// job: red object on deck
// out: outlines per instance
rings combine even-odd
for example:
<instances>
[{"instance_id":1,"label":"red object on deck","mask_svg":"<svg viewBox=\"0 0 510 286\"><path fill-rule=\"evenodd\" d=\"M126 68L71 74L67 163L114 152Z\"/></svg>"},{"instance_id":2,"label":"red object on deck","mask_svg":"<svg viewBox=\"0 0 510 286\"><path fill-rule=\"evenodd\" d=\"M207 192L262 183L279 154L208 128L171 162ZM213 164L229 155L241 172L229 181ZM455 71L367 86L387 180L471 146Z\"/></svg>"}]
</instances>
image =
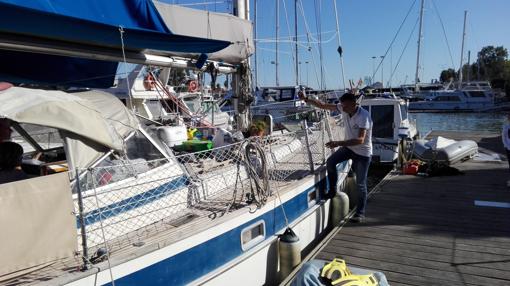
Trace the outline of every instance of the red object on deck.
<instances>
[{"instance_id":1,"label":"red object on deck","mask_svg":"<svg viewBox=\"0 0 510 286\"><path fill-rule=\"evenodd\" d=\"M5 82L0 82L0 91L1 91L5 90L13 86L11 83Z\"/></svg>"},{"instance_id":2,"label":"red object on deck","mask_svg":"<svg viewBox=\"0 0 510 286\"><path fill-rule=\"evenodd\" d=\"M417 164L409 163L405 163L403 169L403 174L408 175L416 175L418 173L419 165Z\"/></svg>"}]
</instances>

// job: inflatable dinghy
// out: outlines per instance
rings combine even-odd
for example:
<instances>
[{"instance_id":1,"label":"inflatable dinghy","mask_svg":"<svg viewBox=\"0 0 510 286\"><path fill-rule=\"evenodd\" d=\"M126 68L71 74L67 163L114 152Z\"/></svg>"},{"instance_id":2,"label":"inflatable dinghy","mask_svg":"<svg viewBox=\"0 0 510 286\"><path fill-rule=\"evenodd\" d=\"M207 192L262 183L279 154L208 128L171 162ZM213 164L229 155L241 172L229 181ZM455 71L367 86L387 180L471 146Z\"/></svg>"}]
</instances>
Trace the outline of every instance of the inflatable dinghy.
<instances>
[{"instance_id":1,"label":"inflatable dinghy","mask_svg":"<svg viewBox=\"0 0 510 286\"><path fill-rule=\"evenodd\" d=\"M478 153L478 146L476 142L471 140L465 140L457 141L438 136L430 141L424 140L414 140L414 151L413 153L415 157L423 161L429 162L434 161L450 165L455 164L465 159L469 159Z\"/></svg>"}]
</instances>

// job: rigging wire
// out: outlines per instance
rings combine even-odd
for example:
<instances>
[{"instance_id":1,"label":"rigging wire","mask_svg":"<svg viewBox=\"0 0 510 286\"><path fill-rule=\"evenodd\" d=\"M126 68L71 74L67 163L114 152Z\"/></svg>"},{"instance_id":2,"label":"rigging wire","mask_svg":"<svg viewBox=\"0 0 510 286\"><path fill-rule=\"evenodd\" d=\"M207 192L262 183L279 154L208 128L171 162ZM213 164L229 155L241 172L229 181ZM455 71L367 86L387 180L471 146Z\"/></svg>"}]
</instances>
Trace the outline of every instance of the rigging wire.
<instances>
[{"instance_id":1,"label":"rigging wire","mask_svg":"<svg viewBox=\"0 0 510 286\"><path fill-rule=\"evenodd\" d=\"M293 44L296 42L291 38L290 34L291 34L290 26L289 22L287 9L286 5L286 1L284 0L283 3L284 10L286 23L288 31L288 37L286 38L290 39L288 41L290 44L292 52L291 51L292 57L292 62L294 62L296 61L295 56L295 48Z\"/></svg>"},{"instance_id":2,"label":"rigging wire","mask_svg":"<svg viewBox=\"0 0 510 286\"><path fill-rule=\"evenodd\" d=\"M119 26L119 30L121 43L122 53L124 64L124 68L126 74L127 72L127 62L125 54L125 48L124 41L123 37L124 31L122 26ZM126 80L128 91L129 105L130 103L131 107L133 110L134 111L133 99L130 85L129 80Z\"/></svg>"},{"instance_id":3,"label":"rigging wire","mask_svg":"<svg viewBox=\"0 0 510 286\"><path fill-rule=\"evenodd\" d=\"M322 34L321 36L322 26L321 16L322 6L322 0L313 0L315 4L316 28L318 31L319 42L318 46L320 63L320 89L322 90L326 88L325 85L324 73L323 60L323 53L321 41L322 41ZM318 5L317 6L317 1L318 1Z\"/></svg>"},{"instance_id":4,"label":"rigging wire","mask_svg":"<svg viewBox=\"0 0 510 286\"><path fill-rule=\"evenodd\" d=\"M345 91L346 87L345 77L344 64L343 57L341 40L340 33L340 27L338 13L336 2L336 0L332 0L334 7L335 16L336 22L336 32L338 39L338 45L340 60L341 69L343 85L343 88Z\"/></svg>"},{"instance_id":5,"label":"rigging wire","mask_svg":"<svg viewBox=\"0 0 510 286\"><path fill-rule=\"evenodd\" d=\"M281 37L277 38L273 37L255 38L254 41L261 42L273 42L277 40L281 42L284 40L282 39L288 39L289 37L287 36L285 37ZM336 37L336 30L330 30L320 33L324 35L331 34L335 34L331 37ZM310 32L310 38L314 39L315 42L318 42L317 38L314 37L314 35L319 35L316 33L311 33ZM298 35L298 38L304 38L309 36L309 35L305 34L300 34L302 35ZM293 39L292 42L295 42Z\"/></svg>"},{"instance_id":6,"label":"rigging wire","mask_svg":"<svg viewBox=\"0 0 510 286\"><path fill-rule=\"evenodd\" d=\"M299 0L300 4L301 5L299 5L305 27L307 33L307 37L309 44L310 42L310 29L306 20L302 0ZM316 64L316 60L314 54L315 53L310 53L312 58L312 63L313 69L317 83L317 86L319 86L319 81ZM311 52L312 47L310 44L308 47L309 52L310 50Z\"/></svg>"},{"instance_id":7,"label":"rigging wire","mask_svg":"<svg viewBox=\"0 0 510 286\"><path fill-rule=\"evenodd\" d=\"M419 21L418 17L411 32L408 38L396 64L390 76L389 82L391 82L396 71L398 67L404 53L413 35Z\"/></svg>"},{"instance_id":8,"label":"rigging wire","mask_svg":"<svg viewBox=\"0 0 510 286\"><path fill-rule=\"evenodd\" d=\"M435 11L438 17L442 28L443 34L445 39L449 54L452 66L454 70L456 70L451 50L448 39L446 34L445 27L443 23L442 18L436 5L434 0L432 0L432 3Z\"/></svg>"},{"instance_id":9,"label":"rigging wire","mask_svg":"<svg viewBox=\"0 0 510 286\"><path fill-rule=\"evenodd\" d=\"M417 0L414 0L407 13L400 25L396 33L387 49L377 67L374 71L371 78L373 82L376 73L377 73L388 53L390 49L394 43L396 39L412 10L412 9L416 3Z\"/></svg>"}]
</instances>

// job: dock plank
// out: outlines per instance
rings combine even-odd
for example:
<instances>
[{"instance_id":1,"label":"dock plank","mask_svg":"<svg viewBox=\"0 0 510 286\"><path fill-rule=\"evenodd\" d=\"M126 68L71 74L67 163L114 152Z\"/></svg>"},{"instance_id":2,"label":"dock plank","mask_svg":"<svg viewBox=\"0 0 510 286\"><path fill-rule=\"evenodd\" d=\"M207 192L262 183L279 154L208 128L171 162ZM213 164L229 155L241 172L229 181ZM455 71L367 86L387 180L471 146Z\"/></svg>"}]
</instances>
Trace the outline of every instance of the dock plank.
<instances>
[{"instance_id":1,"label":"dock plank","mask_svg":"<svg viewBox=\"0 0 510 286\"><path fill-rule=\"evenodd\" d=\"M384 184L372 193L367 206L367 220L361 224L348 223L333 236L314 257L329 260L335 257L343 257L349 265L381 271L386 275L391 285L510 285L510 212L510 208L484 207L474 205L476 200L510 203L510 189L505 185L510 176L499 134L482 132L470 133L442 131L433 133L429 136L441 136L457 140L468 139L476 141L484 152L498 152L503 160L498 162L489 162L470 160L453 166L464 174L459 175L435 177L422 177L398 175L387 179Z\"/></svg>"}]
</instances>

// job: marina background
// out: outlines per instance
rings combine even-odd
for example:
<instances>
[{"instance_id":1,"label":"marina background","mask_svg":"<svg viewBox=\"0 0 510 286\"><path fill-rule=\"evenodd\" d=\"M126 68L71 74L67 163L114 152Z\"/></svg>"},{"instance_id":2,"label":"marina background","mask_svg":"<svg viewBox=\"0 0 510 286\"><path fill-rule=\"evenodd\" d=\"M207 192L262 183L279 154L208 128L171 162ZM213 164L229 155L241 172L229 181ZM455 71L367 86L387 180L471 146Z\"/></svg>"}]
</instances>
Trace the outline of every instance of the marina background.
<instances>
[{"instance_id":1,"label":"marina background","mask_svg":"<svg viewBox=\"0 0 510 286\"><path fill-rule=\"evenodd\" d=\"M432 130L453 131L477 131L500 132L503 125L506 121L506 113L428 113L411 113L409 118L416 119L419 132L422 136Z\"/></svg>"}]
</instances>

